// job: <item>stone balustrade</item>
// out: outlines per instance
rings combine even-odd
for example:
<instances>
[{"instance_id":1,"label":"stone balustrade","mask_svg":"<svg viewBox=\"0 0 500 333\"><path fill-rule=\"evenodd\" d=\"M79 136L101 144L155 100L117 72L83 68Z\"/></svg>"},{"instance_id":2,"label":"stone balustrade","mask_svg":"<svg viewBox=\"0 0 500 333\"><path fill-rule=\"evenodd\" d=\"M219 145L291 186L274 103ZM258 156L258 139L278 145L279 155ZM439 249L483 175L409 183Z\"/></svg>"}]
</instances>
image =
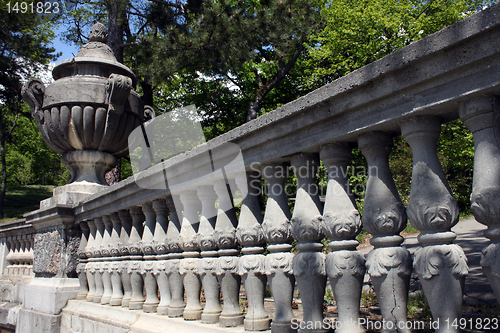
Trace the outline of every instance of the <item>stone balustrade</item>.
<instances>
[{"instance_id":1,"label":"stone balustrade","mask_svg":"<svg viewBox=\"0 0 500 333\"><path fill-rule=\"evenodd\" d=\"M7 222L2 224L2 237L0 240L0 245L4 260L0 261L1 272L3 275L14 276L21 276L26 275L30 276L34 275L33 270L34 253L35 231L31 225L32 224L26 224L25 220L15 220L17 221Z\"/></svg>"},{"instance_id":2,"label":"stone balustrade","mask_svg":"<svg viewBox=\"0 0 500 333\"><path fill-rule=\"evenodd\" d=\"M301 297L304 323L299 332L329 332L324 326L323 299L329 281L338 309L339 332L365 332L357 325L363 279L367 272L374 287L384 321L398 327L407 320L406 306L411 273L417 273L435 320L452 321L461 316L464 279L468 272L467 260L451 229L458 221L458 207L437 157L436 146L442 123L461 118L475 137L475 164L472 209L477 220L489 227L485 234L492 242L485 248L481 263L499 300L500 217L498 202L500 187L500 148L498 143L500 80L500 44L494 42L500 37L500 6L494 6L411 45L189 151L166 160L78 202L64 211L81 229L77 273L81 285L76 299L171 317L229 327L242 325L248 331L294 332L292 302L295 285ZM413 154L413 174L408 208L401 201L388 164L394 137L400 134L409 143ZM347 172L353 147L359 149L369 165L362 217L352 196ZM4 274L16 274L33 259L33 237L26 234L4 236L9 248ZM404 239L400 234L409 221L420 233L418 240L421 245L413 259L402 245ZM363 226L372 236L373 250L365 257L358 252L356 237ZM328 174L325 201L321 203L317 173L322 162ZM272 315L264 310L264 295L268 284L276 307ZM239 170L230 163L236 155L226 144L237 146L243 159L243 168ZM293 197L287 197L289 173L295 174L297 181ZM26 221L36 221L39 213L29 213ZM441 329L436 332L460 332L452 329ZM243 300L249 302L242 312ZM322 241L326 236L328 251Z\"/></svg>"}]
</instances>

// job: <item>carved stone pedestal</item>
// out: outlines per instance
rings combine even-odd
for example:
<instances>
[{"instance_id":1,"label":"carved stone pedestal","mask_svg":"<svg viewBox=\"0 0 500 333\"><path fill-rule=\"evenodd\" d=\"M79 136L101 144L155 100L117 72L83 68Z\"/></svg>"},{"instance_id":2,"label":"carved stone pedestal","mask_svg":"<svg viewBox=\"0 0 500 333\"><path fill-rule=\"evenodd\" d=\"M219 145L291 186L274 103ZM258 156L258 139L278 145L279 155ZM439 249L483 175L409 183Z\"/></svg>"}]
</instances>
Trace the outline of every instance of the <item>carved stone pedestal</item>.
<instances>
[{"instance_id":1,"label":"carved stone pedestal","mask_svg":"<svg viewBox=\"0 0 500 333\"><path fill-rule=\"evenodd\" d=\"M217 272L220 287L223 297L223 308L219 318L219 325L222 327L232 327L242 325L244 321L244 316L238 301L239 299L239 295L241 282L241 278L238 272L238 257L234 256L224 256L224 251L219 249L219 254Z\"/></svg>"},{"instance_id":2,"label":"carved stone pedestal","mask_svg":"<svg viewBox=\"0 0 500 333\"><path fill-rule=\"evenodd\" d=\"M180 257L182 257L182 254L172 254L168 264L166 272L167 272L169 284L171 292L171 301L168 310L168 317L181 317L183 314L185 306L184 299L184 293L183 276L179 272Z\"/></svg>"},{"instance_id":3,"label":"carved stone pedestal","mask_svg":"<svg viewBox=\"0 0 500 333\"><path fill-rule=\"evenodd\" d=\"M207 323L217 323L221 312L220 301L220 290L216 273L216 269L218 260L216 251L206 251L201 252L206 257L200 258L198 269L202 283L206 302L201 317L201 321ZM214 257L206 256L210 254L206 252L212 252L213 256Z\"/></svg>"}]
</instances>

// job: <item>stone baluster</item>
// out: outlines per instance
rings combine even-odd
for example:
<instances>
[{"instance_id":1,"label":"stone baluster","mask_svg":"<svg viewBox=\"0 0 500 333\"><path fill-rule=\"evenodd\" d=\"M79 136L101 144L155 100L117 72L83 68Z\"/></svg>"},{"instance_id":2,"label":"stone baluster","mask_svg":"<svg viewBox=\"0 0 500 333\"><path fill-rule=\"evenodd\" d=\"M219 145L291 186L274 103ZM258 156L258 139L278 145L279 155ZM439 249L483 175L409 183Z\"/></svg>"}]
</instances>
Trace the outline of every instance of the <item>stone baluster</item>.
<instances>
[{"instance_id":1,"label":"stone baluster","mask_svg":"<svg viewBox=\"0 0 500 333\"><path fill-rule=\"evenodd\" d=\"M121 221L122 225L118 247L120 251L121 260L118 272L120 274L123 291L123 295L121 305L125 307L129 305L130 300L132 296L132 291L130 279L130 275L128 272L128 264L130 259L130 255L128 247L130 237L132 229L132 220L131 216L127 210L120 210L118 214Z\"/></svg>"},{"instance_id":2,"label":"stone baluster","mask_svg":"<svg viewBox=\"0 0 500 333\"><path fill-rule=\"evenodd\" d=\"M217 273L223 298L223 309L219 317L219 324L223 327L229 327L243 324L244 318L239 303L239 295L241 279L238 273L238 259L237 240L236 236L237 218L225 179L215 180L214 189L219 199L219 205L215 229L215 235L219 249L218 252L219 258L217 264Z\"/></svg>"},{"instance_id":3,"label":"stone baluster","mask_svg":"<svg viewBox=\"0 0 500 333\"><path fill-rule=\"evenodd\" d=\"M316 154L301 153L292 157L291 162L292 168L297 177L297 191L292 219L292 235L299 242L295 248L301 252L295 255L293 262L293 270L301 297L303 308L303 320L308 323L313 323L314 329L303 331L312 332L327 332L320 326L323 321L323 300L326 286L325 255L322 251L323 245L320 241L323 237L322 230L323 219L321 213L322 208L319 198L319 190L315 178L319 165L319 160Z\"/></svg>"},{"instance_id":4,"label":"stone baluster","mask_svg":"<svg viewBox=\"0 0 500 333\"><path fill-rule=\"evenodd\" d=\"M154 235L155 250L156 254L156 262L154 270L154 273L160 294L160 301L157 308L157 313L161 315L168 315L168 308L170 304L171 296L168 278L165 270L166 268L168 256L168 245L166 242L166 235L169 221L168 220L169 210L164 199L153 200L153 208L156 214L156 223Z\"/></svg>"},{"instance_id":5,"label":"stone baluster","mask_svg":"<svg viewBox=\"0 0 500 333\"><path fill-rule=\"evenodd\" d=\"M142 309L145 299L143 295L143 290L144 282L141 274L141 270L143 255L141 242L143 231L143 224L145 217L140 207L132 207L130 210L130 214L132 218L132 229L127 247L130 255L130 261L127 267L127 271L130 276L130 281L132 290L132 294L128 306L132 310Z\"/></svg>"},{"instance_id":6,"label":"stone baluster","mask_svg":"<svg viewBox=\"0 0 500 333\"><path fill-rule=\"evenodd\" d=\"M440 122L438 118L428 116L424 118L414 118L402 124L401 128L402 134L411 147L413 154L413 171L408 213L412 226L421 231L418 240L423 246L415 252L414 268L422 285L434 319L443 323L448 319L450 323L461 318L463 289L465 278L468 273L467 259L461 247L452 243L457 235L450 230L459 220L459 208L448 184L437 155L436 144L440 131ZM459 332L460 330L450 325L442 325L435 332Z\"/></svg>"},{"instance_id":7,"label":"stone baluster","mask_svg":"<svg viewBox=\"0 0 500 333\"><path fill-rule=\"evenodd\" d=\"M19 263L18 270L18 275L23 275L24 273L25 268L27 268L27 258L26 253L27 255L26 246L26 235L20 235L18 236L19 246L19 250L18 259Z\"/></svg>"},{"instance_id":8,"label":"stone baluster","mask_svg":"<svg viewBox=\"0 0 500 333\"><path fill-rule=\"evenodd\" d=\"M331 240L328 245L332 251L326 255L326 269L338 310L338 318L339 324L336 333L352 333L365 331L359 323L359 309L364 275L366 270L364 256L355 250L359 242L354 238L361 231L361 218L351 191L348 176L348 170L351 154L351 149L347 143L331 143L321 148L320 157L324 164L328 173L328 182L323 213L323 233Z\"/></svg>"},{"instance_id":9,"label":"stone baluster","mask_svg":"<svg viewBox=\"0 0 500 333\"><path fill-rule=\"evenodd\" d=\"M186 295L186 305L184 309L183 316L185 320L196 320L201 319L202 307L200 302L201 284L200 278L198 272L199 252L199 247L196 239L199 226L199 222L198 213L201 209L201 205L196 193L196 191L189 190L180 193L180 199L184 208L184 214L181 226L180 236L182 249L184 250L183 257L180 262L179 271L183 278L184 288Z\"/></svg>"},{"instance_id":10,"label":"stone baluster","mask_svg":"<svg viewBox=\"0 0 500 333\"><path fill-rule=\"evenodd\" d=\"M95 295L93 298L93 303L101 303L102 298L104 291L103 281L102 264L103 263L99 261L103 258L102 252L102 248L103 240L105 232L105 226L102 217L97 217L93 219L96 226L96 236L93 251L95 261L91 268L91 272L94 276L95 286Z\"/></svg>"},{"instance_id":11,"label":"stone baluster","mask_svg":"<svg viewBox=\"0 0 500 333\"><path fill-rule=\"evenodd\" d=\"M370 242L375 247L368 255L366 265L374 287L384 320L393 328L390 332L397 332L397 326L405 327L398 332L410 332L405 326L407 319L407 304L409 283L411 272L411 257L408 251L400 246L405 239L398 234L406 227L407 221L406 212L400 198L389 167L389 156L392 146L392 136L387 133L377 132L361 136L358 140L359 148L367 160L369 173L366 188L362 222L364 227L373 237Z\"/></svg>"},{"instance_id":12,"label":"stone baluster","mask_svg":"<svg viewBox=\"0 0 500 333\"><path fill-rule=\"evenodd\" d=\"M218 254L217 249L218 249L214 233L217 214L215 204L217 197L211 184L197 187L197 193L202 205L200 217L200 225L197 236L197 242L201 250L201 257L198 269L203 287L206 302L201 317L202 322L210 323L214 323L218 322L221 311L220 302L220 290L216 274L216 267Z\"/></svg>"},{"instance_id":13,"label":"stone baluster","mask_svg":"<svg viewBox=\"0 0 500 333\"><path fill-rule=\"evenodd\" d=\"M23 275L25 270L26 267L27 269L27 258L26 239L26 235L20 235L19 238L20 245L19 250L19 260L20 264L18 268L19 272L18 275Z\"/></svg>"},{"instance_id":14,"label":"stone baluster","mask_svg":"<svg viewBox=\"0 0 500 333\"><path fill-rule=\"evenodd\" d=\"M265 272L265 257L262 253L264 252L264 239L262 227L263 218L259 202L259 197L261 194L261 182L260 171L254 171L237 175L235 179L236 183L242 194L242 202L239 219L238 227L236 233L239 243L243 246L242 251L243 255L239 260L239 272L242 278L248 303L248 308L245 315L244 324L245 330L254 331L268 330L270 326L270 320L267 315L264 308L264 298L267 280Z\"/></svg>"},{"instance_id":15,"label":"stone baluster","mask_svg":"<svg viewBox=\"0 0 500 333\"><path fill-rule=\"evenodd\" d=\"M270 243L267 248L270 253L266 257L266 270L275 305L275 314L271 326L272 333L290 333L294 331L291 327L291 322L293 318L292 307L293 294L295 283L295 278L293 274L292 265L294 255L289 251L292 249L291 240L291 216L288 204L285 186L288 175L288 167L284 164L265 165L262 170L263 177L267 185L267 195L268 197L262 226L266 241Z\"/></svg>"},{"instance_id":16,"label":"stone baluster","mask_svg":"<svg viewBox=\"0 0 500 333\"><path fill-rule=\"evenodd\" d=\"M112 295L110 299L110 305L115 306L121 306L123 297L123 290L120 272L121 267L120 236L121 236L122 222L117 212L110 215L112 223L112 231L110 239L110 252L112 256L110 263L110 268L112 288Z\"/></svg>"},{"instance_id":17,"label":"stone baluster","mask_svg":"<svg viewBox=\"0 0 500 333\"><path fill-rule=\"evenodd\" d=\"M500 145L499 140L500 134L499 101L495 98L484 97L463 103L460 107L460 118L473 134L475 151L474 162L473 190L471 197L471 209L476 220L488 227L484 235L491 240L491 244L483 249L481 264L484 273L487 277L499 303L500 303L500 180Z\"/></svg>"},{"instance_id":18,"label":"stone baluster","mask_svg":"<svg viewBox=\"0 0 500 333\"><path fill-rule=\"evenodd\" d=\"M33 251L34 245L34 234L30 234L27 236L28 246L28 263L29 265L26 273L24 274L33 275L33 271L34 253L34 249Z\"/></svg>"},{"instance_id":19,"label":"stone baluster","mask_svg":"<svg viewBox=\"0 0 500 333\"><path fill-rule=\"evenodd\" d=\"M183 258L181 246L182 242L180 238L181 224L179 217L181 213L181 209L182 205L179 200L178 196L167 197L166 203L170 211L170 218L167 230L167 239L168 249L170 253L168 261L165 268L168 278L171 294L170 304L168 310L168 317L179 317L183 315L185 305L184 300L184 290L183 279L179 272L179 267L180 259Z\"/></svg>"},{"instance_id":20,"label":"stone baluster","mask_svg":"<svg viewBox=\"0 0 500 333\"><path fill-rule=\"evenodd\" d=\"M13 261L14 247L13 237L12 236L8 236L10 237L7 237L7 243L9 251L9 252L6 257L7 262L8 264L5 270L4 274L11 275L13 274L12 265Z\"/></svg>"},{"instance_id":21,"label":"stone baluster","mask_svg":"<svg viewBox=\"0 0 500 333\"><path fill-rule=\"evenodd\" d=\"M89 240L90 229L86 221L80 222L80 226L82 233L81 239L78 251L79 262L77 266L77 270L80 286L79 292L76 297L77 300L85 300L89 291L88 286L87 278L85 268L87 261L87 256L85 250ZM31 247L31 245L28 246Z\"/></svg>"},{"instance_id":22,"label":"stone baluster","mask_svg":"<svg viewBox=\"0 0 500 333\"><path fill-rule=\"evenodd\" d=\"M112 258L112 250L111 237L113 230L113 223L109 215L104 215L102 218L105 228L101 246L101 255L103 256L102 260L103 260L100 267L102 275L102 280L104 291L101 300L101 304L109 304L112 294L112 284L111 282L112 266L111 262Z\"/></svg>"},{"instance_id":23,"label":"stone baluster","mask_svg":"<svg viewBox=\"0 0 500 333\"><path fill-rule=\"evenodd\" d=\"M89 235L89 239L85 248L86 256L88 259L85 269L87 278L89 291L86 296L86 301L92 302L96 292L94 263L92 262L94 259L94 252L93 254L94 249L97 230L96 225L93 220L86 221L90 231Z\"/></svg>"},{"instance_id":24,"label":"stone baluster","mask_svg":"<svg viewBox=\"0 0 500 333\"><path fill-rule=\"evenodd\" d=\"M143 312L156 312L156 309L159 303L157 283L153 273L153 270L156 264L155 252L154 233L156 222L156 214L152 207L152 203L146 203L141 206L146 219L144 230L142 237L142 248L144 255L144 261L142 264L141 272L143 276L146 292L146 299L143 305Z\"/></svg>"},{"instance_id":25,"label":"stone baluster","mask_svg":"<svg viewBox=\"0 0 500 333\"><path fill-rule=\"evenodd\" d=\"M12 241L13 246L12 263L13 264L12 273L14 275L18 275L19 273L19 267L20 263L19 259L20 249L20 243L19 236L13 236Z\"/></svg>"}]
</instances>

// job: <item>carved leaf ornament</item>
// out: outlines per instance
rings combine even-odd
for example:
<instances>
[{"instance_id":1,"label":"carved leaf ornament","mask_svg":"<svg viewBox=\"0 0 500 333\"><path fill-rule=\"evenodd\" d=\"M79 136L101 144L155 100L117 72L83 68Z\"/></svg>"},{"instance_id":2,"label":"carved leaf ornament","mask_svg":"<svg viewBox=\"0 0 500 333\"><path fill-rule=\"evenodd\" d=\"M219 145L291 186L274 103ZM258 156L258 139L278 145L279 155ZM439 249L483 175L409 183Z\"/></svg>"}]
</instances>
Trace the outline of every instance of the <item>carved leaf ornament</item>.
<instances>
[{"instance_id":1,"label":"carved leaf ornament","mask_svg":"<svg viewBox=\"0 0 500 333\"><path fill-rule=\"evenodd\" d=\"M401 232L406 225L407 217L405 207L399 202L395 202L386 209L382 209L369 204L365 206L363 213L363 224L366 230L373 235L394 234Z\"/></svg>"},{"instance_id":2,"label":"carved leaf ornament","mask_svg":"<svg viewBox=\"0 0 500 333\"><path fill-rule=\"evenodd\" d=\"M323 216L319 215L307 220L300 218L292 218L292 233L293 237L301 242L312 242L317 241L322 238L322 234Z\"/></svg>"},{"instance_id":3,"label":"carved leaf ornament","mask_svg":"<svg viewBox=\"0 0 500 333\"><path fill-rule=\"evenodd\" d=\"M457 223L459 218L459 209L456 199L448 193L441 195L439 202L436 202L435 196L421 196L417 190L413 198L410 195L408 213L412 226L420 230L438 230L449 229Z\"/></svg>"},{"instance_id":4,"label":"carved leaf ornament","mask_svg":"<svg viewBox=\"0 0 500 333\"><path fill-rule=\"evenodd\" d=\"M277 253L271 253L266 256L265 267L265 271L267 275L271 275L278 270L285 272L283 273L293 274L293 262L294 254L290 252L281 252Z\"/></svg>"},{"instance_id":5,"label":"carved leaf ornament","mask_svg":"<svg viewBox=\"0 0 500 333\"><path fill-rule=\"evenodd\" d=\"M239 264L238 271L239 275L247 274L251 271L255 274L265 274L265 255L245 255L239 258Z\"/></svg>"},{"instance_id":6,"label":"carved leaf ornament","mask_svg":"<svg viewBox=\"0 0 500 333\"><path fill-rule=\"evenodd\" d=\"M350 251L344 250L342 251L338 251L332 252L327 255L326 264L326 271L330 279L331 278L337 278L343 275L347 270L348 275L360 276L364 276L366 270L365 265L365 261L363 257L359 252L355 251Z\"/></svg>"},{"instance_id":7,"label":"carved leaf ornament","mask_svg":"<svg viewBox=\"0 0 500 333\"><path fill-rule=\"evenodd\" d=\"M490 226L497 224L500 224L500 189L492 187L488 187L490 188L485 188L478 192L473 192L471 196L471 209L477 221L485 225Z\"/></svg>"},{"instance_id":8,"label":"carved leaf ornament","mask_svg":"<svg viewBox=\"0 0 500 333\"><path fill-rule=\"evenodd\" d=\"M354 209L347 214L328 212L323 215L323 221L322 228L325 235L331 239L351 239L359 233L361 229L361 221L359 211Z\"/></svg>"},{"instance_id":9,"label":"carved leaf ornament","mask_svg":"<svg viewBox=\"0 0 500 333\"><path fill-rule=\"evenodd\" d=\"M366 265L370 276L380 277L388 274L390 270L396 268L397 270L397 274L404 275L411 275L412 269L412 262L410 253L406 249L399 247L388 247L386 248L376 248L369 253L367 258Z\"/></svg>"},{"instance_id":10,"label":"carved leaf ornament","mask_svg":"<svg viewBox=\"0 0 500 333\"><path fill-rule=\"evenodd\" d=\"M419 276L425 279L429 279L439 274L439 270L445 268L452 268L453 275L466 276L469 270L467 262L467 258L462 248L455 244L445 244L443 245L425 246L417 250L415 254L414 269Z\"/></svg>"},{"instance_id":11,"label":"carved leaf ornament","mask_svg":"<svg viewBox=\"0 0 500 333\"><path fill-rule=\"evenodd\" d=\"M267 241L274 244L286 243L290 240L292 233L292 228L291 223L288 219L284 219L284 220L278 223L265 219L262 225Z\"/></svg>"},{"instance_id":12,"label":"carved leaf ornament","mask_svg":"<svg viewBox=\"0 0 500 333\"><path fill-rule=\"evenodd\" d=\"M317 252L301 252L294 256L293 263L293 272L296 277L300 277L307 274L314 275L326 275L325 266L325 261L326 257L325 254Z\"/></svg>"},{"instance_id":13,"label":"carved leaf ornament","mask_svg":"<svg viewBox=\"0 0 500 333\"><path fill-rule=\"evenodd\" d=\"M491 272L495 277L500 278L500 272L498 263L500 262L500 244L496 243L491 243L487 247L483 249L480 263L482 267L487 268L491 268Z\"/></svg>"}]
</instances>

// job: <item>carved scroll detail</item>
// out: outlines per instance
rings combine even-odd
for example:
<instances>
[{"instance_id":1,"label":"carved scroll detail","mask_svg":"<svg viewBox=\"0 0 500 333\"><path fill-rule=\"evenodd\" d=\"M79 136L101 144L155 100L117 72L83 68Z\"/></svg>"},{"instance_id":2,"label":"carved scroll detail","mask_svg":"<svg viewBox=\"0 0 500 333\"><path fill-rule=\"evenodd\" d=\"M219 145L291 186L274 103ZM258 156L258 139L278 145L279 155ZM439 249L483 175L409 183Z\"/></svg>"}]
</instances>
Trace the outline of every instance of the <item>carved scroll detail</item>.
<instances>
[{"instance_id":1,"label":"carved scroll detail","mask_svg":"<svg viewBox=\"0 0 500 333\"><path fill-rule=\"evenodd\" d=\"M380 277L384 275L387 275L392 268L397 268L396 273L411 276L412 264L410 253L405 249L400 247L388 247L386 248L376 248L369 253L367 258L366 265L370 276Z\"/></svg>"},{"instance_id":2,"label":"carved scroll detail","mask_svg":"<svg viewBox=\"0 0 500 333\"><path fill-rule=\"evenodd\" d=\"M132 81L129 77L117 74L111 74L108 79L106 83L106 101L105 103L109 105L108 110L110 112L114 112L121 113L124 111L124 107L128 99L129 94L132 87Z\"/></svg>"},{"instance_id":3,"label":"carved scroll detail","mask_svg":"<svg viewBox=\"0 0 500 333\"><path fill-rule=\"evenodd\" d=\"M356 251L351 251L344 250L328 253L326 261L326 271L330 279L338 278L338 277L342 276L348 271L350 275L359 276L364 276L366 270L365 265L365 261L363 257L360 253Z\"/></svg>"},{"instance_id":4,"label":"carved scroll detail","mask_svg":"<svg viewBox=\"0 0 500 333\"><path fill-rule=\"evenodd\" d=\"M466 276L469 270L467 262L467 258L462 248L455 244L445 244L443 245L426 246L418 249L415 253L414 269L419 276L425 279L430 279L434 276L440 275L439 274L440 269L447 268L452 268L453 275Z\"/></svg>"},{"instance_id":5,"label":"carved scroll detail","mask_svg":"<svg viewBox=\"0 0 500 333\"><path fill-rule=\"evenodd\" d=\"M44 97L45 87L42 81L38 79L31 79L23 85L21 92L23 99L27 102L30 107L32 111L31 116L35 118L37 121L41 121L43 118L43 113L42 109L43 101Z\"/></svg>"}]
</instances>

